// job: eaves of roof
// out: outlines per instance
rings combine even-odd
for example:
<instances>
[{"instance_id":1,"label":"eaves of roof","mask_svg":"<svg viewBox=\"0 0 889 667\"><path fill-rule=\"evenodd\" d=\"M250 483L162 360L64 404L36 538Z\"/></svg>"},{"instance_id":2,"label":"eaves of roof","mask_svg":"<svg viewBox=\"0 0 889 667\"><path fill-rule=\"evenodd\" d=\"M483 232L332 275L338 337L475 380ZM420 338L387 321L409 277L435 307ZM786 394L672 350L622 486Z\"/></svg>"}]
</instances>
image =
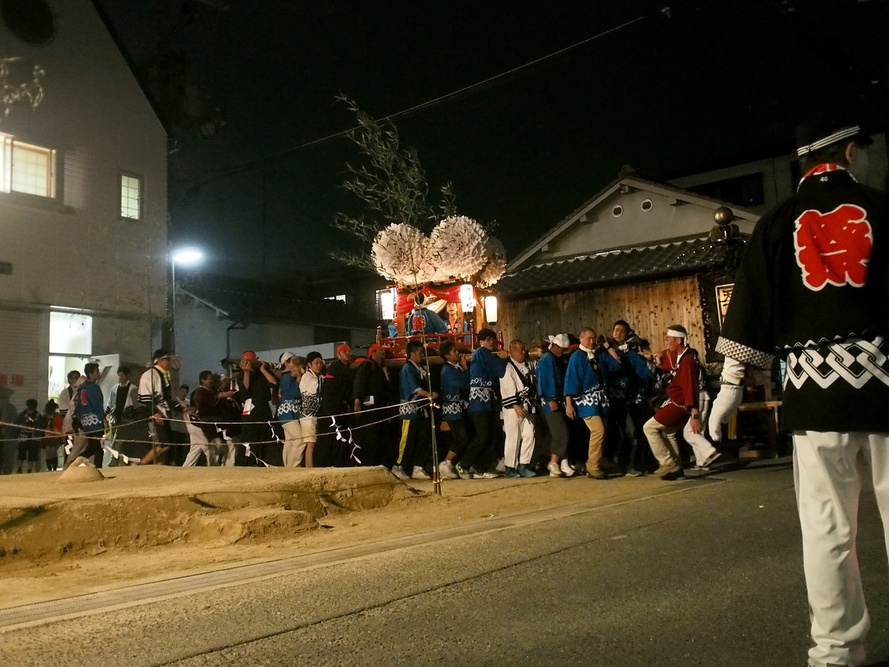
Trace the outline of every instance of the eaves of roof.
<instances>
[{"instance_id":1,"label":"eaves of roof","mask_svg":"<svg viewBox=\"0 0 889 667\"><path fill-rule=\"evenodd\" d=\"M685 275L721 269L726 266L727 247L725 243L711 242L708 237L695 236L691 238L683 238L646 246L613 249L530 266L502 277L494 289L501 297L512 297L561 292L566 292L678 275ZM734 243L747 243L743 237Z\"/></svg>"},{"instance_id":2,"label":"eaves of roof","mask_svg":"<svg viewBox=\"0 0 889 667\"><path fill-rule=\"evenodd\" d=\"M517 270L545 245L577 223L623 187L649 192L689 203L714 208L729 205L723 202L669 185L648 180L635 176L622 176L610 183L557 224L549 229L514 258L509 264L507 270ZM736 217L754 222L759 219L760 215L737 205L730 205Z\"/></svg>"}]
</instances>

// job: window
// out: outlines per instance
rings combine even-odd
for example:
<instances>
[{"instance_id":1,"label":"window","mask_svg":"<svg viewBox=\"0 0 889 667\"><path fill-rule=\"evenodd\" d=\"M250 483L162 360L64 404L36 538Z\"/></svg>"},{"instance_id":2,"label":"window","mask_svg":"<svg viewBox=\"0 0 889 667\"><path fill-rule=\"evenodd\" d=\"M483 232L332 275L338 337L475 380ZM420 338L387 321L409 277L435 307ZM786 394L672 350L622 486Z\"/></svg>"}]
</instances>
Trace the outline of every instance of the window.
<instances>
[{"instance_id":1,"label":"window","mask_svg":"<svg viewBox=\"0 0 889 667\"><path fill-rule=\"evenodd\" d=\"M141 219L142 182L140 177L132 175L121 174L121 218L136 220Z\"/></svg>"},{"instance_id":2,"label":"window","mask_svg":"<svg viewBox=\"0 0 889 667\"><path fill-rule=\"evenodd\" d=\"M393 320L396 316L396 311L397 293L395 287L382 290L376 290L377 318L386 321Z\"/></svg>"},{"instance_id":3,"label":"window","mask_svg":"<svg viewBox=\"0 0 889 667\"><path fill-rule=\"evenodd\" d=\"M345 303L347 302L347 296L344 294L338 294L340 295L328 296L324 297L325 300L338 301Z\"/></svg>"},{"instance_id":4,"label":"window","mask_svg":"<svg viewBox=\"0 0 889 667\"><path fill-rule=\"evenodd\" d=\"M56 152L51 149L21 142L8 135L0 133L0 192L18 192L48 198L55 198L55 170Z\"/></svg>"}]
</instances>

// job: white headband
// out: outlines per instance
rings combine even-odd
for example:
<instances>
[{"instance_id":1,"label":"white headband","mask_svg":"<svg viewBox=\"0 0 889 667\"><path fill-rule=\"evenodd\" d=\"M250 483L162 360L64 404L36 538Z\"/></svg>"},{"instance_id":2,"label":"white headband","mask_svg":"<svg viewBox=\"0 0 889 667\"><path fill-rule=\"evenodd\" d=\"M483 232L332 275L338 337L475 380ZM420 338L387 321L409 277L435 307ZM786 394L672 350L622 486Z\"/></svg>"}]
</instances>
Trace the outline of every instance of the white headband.
<instances>
[{"instance_id":1,"label":"white headband","mask_svg":"<svg viewBox=\"0 0 889 667\"><path fill-rule=\"evenodd\" d=\"M860 126L854 126L839 131L833 134L819 140L809 145L801 147L797 149L797 155L801 157L815 151L842 140L858 135L861 131Z\"/></svg>"},{"instance_id":2,"label":"white headband","mask_svg":"<svg viewBox=\"0 0 889 667\"><path fill-rule=\"evenodd\" d=\"M682 339L686 338L687 334L673 329L667 329L666 335L671 337L678 338L682 338Z\"/></svg>"}]
</instances>

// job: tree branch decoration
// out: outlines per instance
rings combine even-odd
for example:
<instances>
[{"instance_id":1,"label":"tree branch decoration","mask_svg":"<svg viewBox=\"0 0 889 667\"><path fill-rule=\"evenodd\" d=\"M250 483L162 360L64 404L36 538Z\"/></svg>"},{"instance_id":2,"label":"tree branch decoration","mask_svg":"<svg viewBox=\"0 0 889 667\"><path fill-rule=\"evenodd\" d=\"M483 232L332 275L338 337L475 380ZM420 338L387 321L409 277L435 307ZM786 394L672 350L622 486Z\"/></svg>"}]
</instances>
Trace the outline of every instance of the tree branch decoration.
<instances>
[{"instance_id":1,"label":"tree branch decoration","mask_svg":"<svg viewBox=\"0 0 889 667\"><path fill-rule=\"evenodd\" d=\"M416 286L429 282L472 281L483 271L488 285L497 281L505 268L505 254L501 243L491 238L485 228L473 219L457 214L456 197L451 183L440 187L440 200L435 206L429 202L429 185L416 151L401 146L397 128L387 119L377 120L359 109L355 102L341 95L338 99L355 115L358 126L347 135L359 148L364 160L360 165L347 164L348 177L342 186L363 202L364 212L357 216L338 213L333 223L334 228L344 231L358 241L359 251L334 250L330 256L348 265L372 270L402 286Z\"/></svg>"},{"instance_id":2,"label":"tree branch decoration","mask_svg":"<svg viewBox=\"0 0 889 667\"><path fill-rule=\"evenodd\" d=\"M44 70L38 65L34 66L31 73L31 80L21 83L15 83L11 81L11 65L21 60L21 58L5 56L0 51L0 102L3 117L8 117L13 106L22 104L34 109L39 105L43 98L43 88L41 82L45 74Z\"/></svg>"}]
</instances>

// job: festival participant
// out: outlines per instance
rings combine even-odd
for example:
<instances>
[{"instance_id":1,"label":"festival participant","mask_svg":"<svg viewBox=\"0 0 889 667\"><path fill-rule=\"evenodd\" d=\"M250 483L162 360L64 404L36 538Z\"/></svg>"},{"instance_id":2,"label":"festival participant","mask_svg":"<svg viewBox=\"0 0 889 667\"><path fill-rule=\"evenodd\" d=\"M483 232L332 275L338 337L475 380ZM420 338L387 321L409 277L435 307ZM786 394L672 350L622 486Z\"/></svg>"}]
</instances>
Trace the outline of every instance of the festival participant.
<instances>
[{"instance_id":1,"label":"festival participant","mask_svg":"<svg viewBox=\"0 0 889 667\"><path fill-rule=\"evenodd\" d=\"M419 400L424 398L434 401L438 397L437 393L428 391L427 372L421 365L424 355L424 347L422 341L410 340L406 347L407 358L399 377L400 404L399 409L402 425L398 456L396 463L392 470L393 474L400 479L430 480L426 467L430 469L433 462L431 454L431 409L428 402Z\"/></svg>"},{"instance_id":2,"label":"festival participant","mask_svg":"<svg viewBox=\"0 0 889 667\"><path fill-rule=\"evenodd\" d=\"M271 402L277 387L277 378L273 375L271 365L258 359L255 352L248 350L243 353L239 365L240 370L239 389L237 396L242 405L243 424L241 431L241 445L236 445L236 465L255 467L264 465L279 466L283 463L283 446L277 440L272 424L273 418Z\"/></svg>"},{"instance_id":3,"label":"festival participant","mask_svg":"<svg viewBox=\"0 0 889 667\"><path fill-rule=\"evenodd\" d=\"M571 344L566 333L549 336L549 345L537 364L537 388L543 416L550 434L551 446L550 445L551 456L547 468L551 477L572 477L576 472L569 464L566 457L569 437L564 410L564 387L565 365L561 357Z\"/></svg>"},{"instance_id":4,"label":"festival participant","mask_svg":"<svg viewBox=\"0 0 889 667\"><path fill-rule=\"evenodd\" d=\"M352 425L353 394L355 372L352 368L353 358L351 347L346 343L339 345L336 351L336 359L327 365L321 390L321 401L317 416L318 436L314 454L314 462L316 466L347 466L351 464L351 446L347 447L347 443L337 438L337 426L341 434Z\"/></svg>"},{"instance_id":5,"label":"festival participant","mask_svg":"<svg viewBox=\"0 0 889 667\"><path fill-rule=\"evenodd\" d=\"M608 478L608 473L602 469L602 455L608 404L606 392L606 375L620 369L619 362L606 350L596 346L596 332L590 327L583 327L578 336L580 342L578 351L573 354L569 360L564 383L566 414L569 419L581 418L589 433L586 473L589 478L603 480Z\"/></svg>"},{"instance_id":6,"label":"festival participant","mask_svg":"<svg viewBox=\"0 0 889 667\"><path fill-rule=\"evenodd\" d=\"M314 467L314 452L316 443L317 417L321 402L321 394L325 373L325 362L321 354L316 351L308 352L306 359L307 369L300 381L300 389L302 401L302 416L300 420L302 435L306 445L305 456L305 466L309 468Z\"/></svg>"},{"instance_id":7,"label":"festival participant","mask_svg":"<svg viewBox=\"0 0 889 667\"><path fill-rule=\"evenodd\" d=\"M75 433L73 446L65 464L65 468L69 467L74 460L81 456L88 459L92 458L97 467L101 467L102 446L101 441L104 429L104 398L98 383L100 372L99 363L92 362L85 364L84 371L85 380L79 389L72 409L80 429Z\"/></svg>"},{"instance_id":8,"label":"festival participant","mask_svg":"<svg viewBox=\"0 0 889 667\"><path fill-rule=\"evenodd\" d=\"M26 400L26 409L16 416L14 424L20 427L16 431L18 455L17 457L16 472L23 473L39 472L39 454L43 441L43 430L46 426L45 418L37 411L38 403L34 398Z\"/></svg>"},{"instance_id":9,"label":"festival participant","mask_svg":"<svg viewBox=\"0 0 889 667\"><path fill-rule=\"evenodd\" d=\"M858 183L867 177L869 140L855 123L841 117L825 115L800 128L797 142L802 178L795 195L766 214L757 224L736 277L732 298L716 350L725 355L721 389L710 420L711 432L718 437L720 426L741 402L746 364L770 370L777 352L787 359L783 399L783 428L793 433L794 473L813 642L808 658L809 666L865 664L865 640L870 625L856 549L859 501L862 487L873 488L887 535L889 530L889 319L889 244L885 196Z\"/></svg>"},{"instance_id":10,"label":"festival participant","mask_svg":"<svg viewBox=\"0 0 889 667\"><path fill-rule=\"evenodd\" d=\"M189 404L185 409L187 427L191 445L182 467L196 466L202 454L205 458L205 466L217 465L218 445L222 439L215 423L223 421L223 415L220 401L234 396L234 391L219 391L220 378L207 369L199 374L199 385L192 394Z\"/></svg>"},{"instance_id":11,"label":"festival participant","mask_svg":"<svg viewBox=\"0 0 889 667\"><path fill-rule=\"evenodd\" d=\"M357 428L354 432L354 440L360 444L359 457L363 466L382 465L390 469L395 459L395 452L391 451L389 422L384 420L394 415L394 407L389 410L385 409L392 401L388 371L383 365L386 353L381 345L375 344L368 349L368 359L358 367L353 386L353 401Z\"/></svg>"},{"instance_id":12,"label":"festival participant","mask_svg":"<svg viewBox=\"0 0 889 667\"><path fill-rule=\"evenodd\" d=\"M69 417L69 412L73 406L73 402L79 386L82 382L80 372L76 370L72 370L67 375L67 380L68 384L60 393L58 397L59 413L63 420L65 433L74 431L71 424L73 413Z\"/></svg>"},{"instance_id":13,"label":"festival participant","mask_svg":"<svg viewBox=\"0 0 889 667\"><path fill-rule=\"evenodd\" d=\"M406 322L406 330L409 335L422 333L431 334L439 334L448 333L449 329L448 324L436 313L428 309L425 305L426 296L422 293L418 292L414 297L414 304L413 309Z\"/></svg>"},{"instance_id":14,"label":"festival participant","mask_svg":"<svg viewBox=\"0 0 889 667\"><path fill-rule=\"evenodd\" d=\"M651 415L650 403L647 399L648 390L656 378L647 360L639 353L638 345L641 339L625 320L617 320L613 326L611 339L605 343L606 349L615 351L622 368L609 377L607 392L609 401L608 420L606 431L606 457L611 458L631 476L644 476L647 466L645 461L649 446L644 439L643 426Z\"/></svg>"},{"instance_id":15,"label":"festival participant","mask_svg":"<svg viewBox=\"0 0 889 667\"><path fill-rule=\"evenodd\" d=\"M533 477L537 474L529 467L532 459L535 443L534 413L537 407L537 395L535 369L528 359L524 343L517 338L509 342L509 353L504 374L500 379L503 425L505 436L505 450L504 454L505 468L504 477Z\"/></svg>"},{"instance_id":16,"label":"festival participant","mask_svg":"<svg viewBox=\"0 0 889 667\"><path fill-rule=\"evenodd\" d=\"M148 464L156 461L160 462L174 442L169 420L174 399L170 375L170 370L173 358L172 351L162 348L155 351L153 358L153 365L140 377L138 396L139 407L136 414L137 419L151 418L150 426L155 439L154 443L141 458L141 464Z\"/></svg>"},{"instance_id":17,"label":"festival participant","mask_svg":"<svg viewBox=\"0 0 889 667\"><path fill-rule=\"evenodd\" d=\"M499 405L496 389L505 372L505 362L493 353L497 348L497 334L489 328L483 328L478 333L479 346L473 354L470 364L470 382L468 412L474 428L474 434L457 468L459 474L464 477L470 475L475 479L492 479L498 476L491 468L493 464Z\"/></svg>"},{"instance_id":18,"label":"festival participant","mask_svg":"<svg viewBox=\"0 0 889 667\"><path fill-rule=\"evenodd\" d=\"M110 434L106 441L109 446L120 452L125 443L117 443L117 439L128 440L135 434L124 426L133 421L138 403L138 388L130 380L131 372L128 366L120 366L117 372L118 382L112 390L105 411L110 427ZM117 465L118 459L112 458L108 461L111 466Z\"/></svg>"},{"instance_id":19,"label":"festival participant","mask_svg":"<svg viewBox=\"0 0 889 667\"><path fill-rule=\"evenodd\" d=\"M652 451L660 465L656 472L664 481L672 481L684 477L682 461L675 433L682 429L683 437L694 450L696 460L701 468L708 468L720 455L703 434L702 415L700 397L700 364L697 351L687 346L687 330L682 325L676 324L668 327L665 338L668 347L663 353L658 364L663 375L662 382L666 383L666 398L653 417L646 422L643 429Z\"/></svg>"},{"instance_id":20,"label":"festival participant","mask_svg":"<svg viewBox=\"0 0 889 667\"><path fill-rule=\"evenodd\" d=\"M295 355L288 351L281 354L279 360L282 370L278 383L278 402L276 414L276 418L282 425L285 438L283 449L283 462L285 467L298 467L303 465L306 446L301 427L302 409L302 398L299 383L306 369L306 359Z\"/></svg>"},{"instance_id":21,"label":"festival participant","mask_svg":"<svg viewBox=\"0 0 889 667\"><path fill-rule=\"evenodd\" d=\"M445 363L441 369L440 384L442 395L442 421L447 424L451 439L451 445L445 458L439 465L439 478L444 479L457 479L462 478L455 463L466 449L468 442L467 430L465 420L465 409L467 404L470 383L466 355L462 354L453 339L446 339L440 344L439 353ZM468 479L468 473L464 473Z\"/></svg>"}]
</instances>

